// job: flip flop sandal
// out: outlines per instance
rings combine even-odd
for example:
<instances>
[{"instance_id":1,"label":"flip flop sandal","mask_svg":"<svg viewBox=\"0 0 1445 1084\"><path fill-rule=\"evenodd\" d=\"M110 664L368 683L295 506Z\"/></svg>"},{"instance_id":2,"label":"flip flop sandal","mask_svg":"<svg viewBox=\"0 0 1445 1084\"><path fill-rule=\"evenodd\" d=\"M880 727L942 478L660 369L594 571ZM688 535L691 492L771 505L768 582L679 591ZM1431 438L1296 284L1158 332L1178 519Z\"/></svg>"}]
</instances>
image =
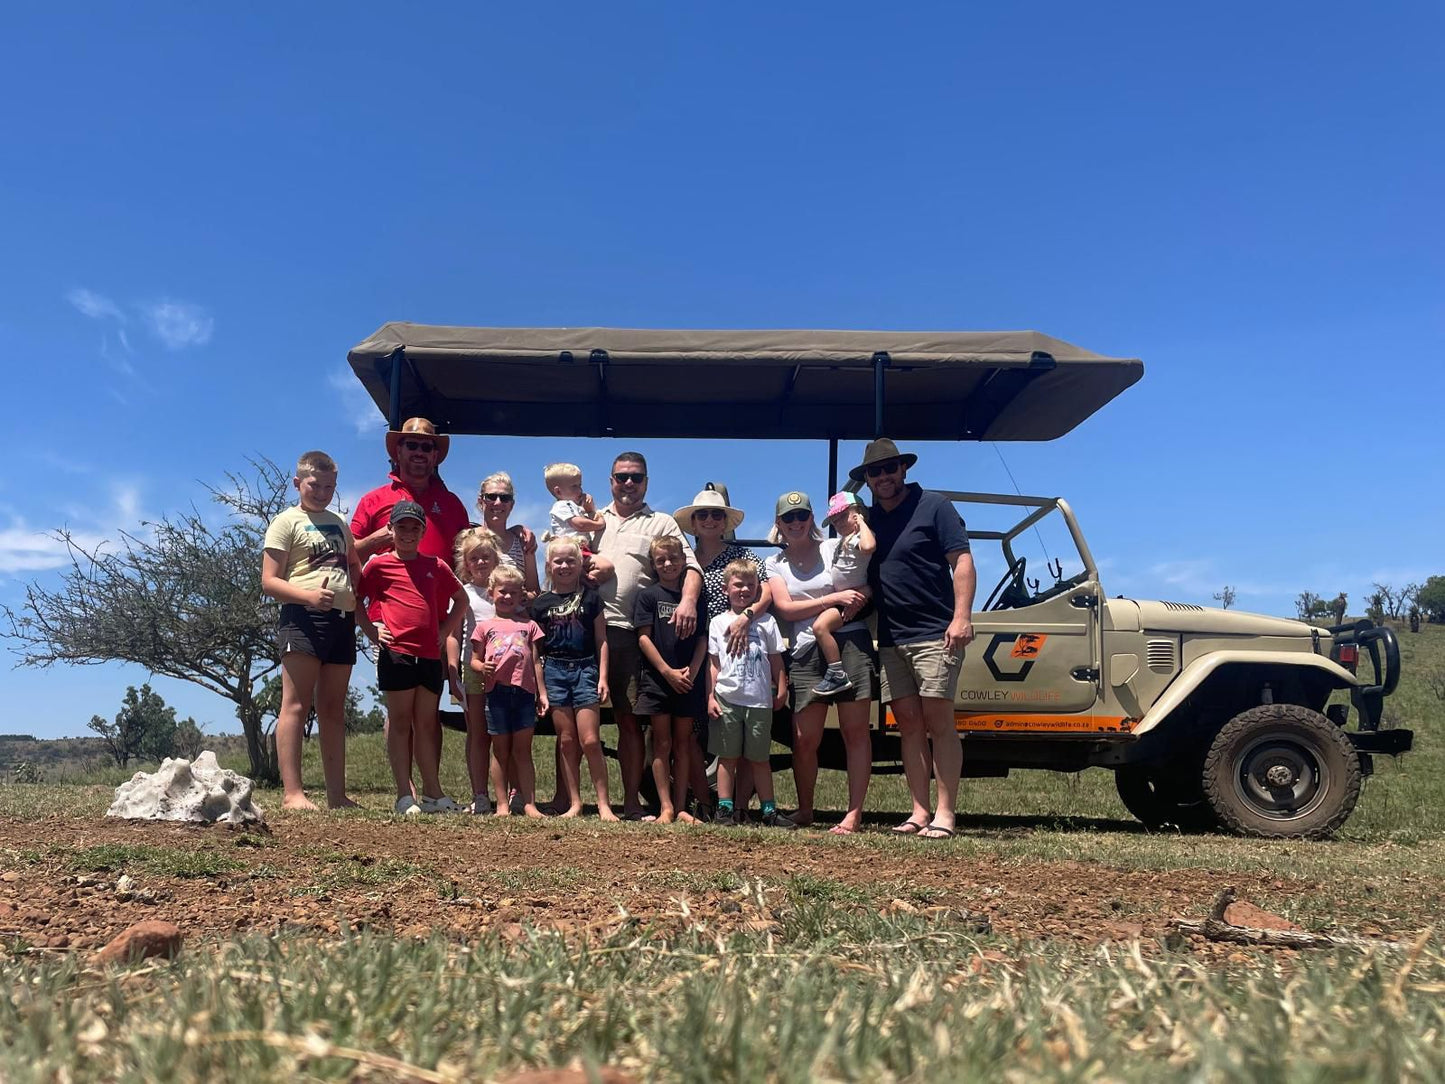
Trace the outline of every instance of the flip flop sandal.
<instances>
[{"instance_id":1,"label":"flip flop sandal","mask_svg":"<svg viewBox=\"0 0 1445 1084\"><path fill-rule=\"evenodd\" d=\"M912 836L917 835L926 828L930 826L925 823L920 823L909 820L902 824L897 825L890 829L892 834L904 836Z\"/></svg>"},{"instance_id":2,"label":"flip flop sandal","mask_svg":"<svg viewBox=\"0 0 1445 1084\"><path fill-rule=\"evenodd\" d=\"M918 832L918 838L926 840L944 840L954 837L955 833L954 829L936 825L929 824Z\"/></svg>"}]
</instances>

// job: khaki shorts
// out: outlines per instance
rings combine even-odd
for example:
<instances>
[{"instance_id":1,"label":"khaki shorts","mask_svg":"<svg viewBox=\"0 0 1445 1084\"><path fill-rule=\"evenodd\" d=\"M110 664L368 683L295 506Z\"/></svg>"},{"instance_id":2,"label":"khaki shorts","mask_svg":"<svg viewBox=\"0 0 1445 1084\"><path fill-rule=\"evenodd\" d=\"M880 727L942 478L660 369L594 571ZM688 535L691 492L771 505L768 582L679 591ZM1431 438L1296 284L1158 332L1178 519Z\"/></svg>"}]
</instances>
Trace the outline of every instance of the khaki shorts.
<instances>
[{"instance_id":1,"label":"khaki shorts","mask_svg":"<svg viewBox=\"0 0 1445 1084\"><path fill-rule=\"evenodd\" d=\"M471 669L469 665L464 665L462 669L462 688L464 693L469 696L479 696L485 693L485 679L483 675Z\"/></svg>"},{"instance_id":2,"label":"khaki shorts","mask_svg":"<svg viewBox=\"0 0 1445 1084\"><path fill-rule=\"evenodd\" d=\"M944 640L940 639L880 648L881 696L884 703L915 695L954 701L962 662L962 651L953 656L946 656L944 649Z\"/></svg>"},{"instance_id":3,"label":"khaki shorts","mask_svg":"<svg viewBox=\"0 0 1445 1084\"><path fill-rule=\"evenodd\" d=\"M709 735L708 750L712 755L725 759L740 758L759 763L767 762L770 758L772 709L768 707L754 707L736 706L719 699L720 716L709 719Z\"/></svg>"},{"instance_id":4,"label":"khaki shorts","mask_svg":"<svg viewBox=\"0 0 1445 1084\"><path fill-rule=\"evenodd\" d=\"M633 714L633 704L638 696L638 683L642 660L636 630L608 625L606 630L608 653L608 680L610 701L615 713Z\"/></svg>"}]
</instances>

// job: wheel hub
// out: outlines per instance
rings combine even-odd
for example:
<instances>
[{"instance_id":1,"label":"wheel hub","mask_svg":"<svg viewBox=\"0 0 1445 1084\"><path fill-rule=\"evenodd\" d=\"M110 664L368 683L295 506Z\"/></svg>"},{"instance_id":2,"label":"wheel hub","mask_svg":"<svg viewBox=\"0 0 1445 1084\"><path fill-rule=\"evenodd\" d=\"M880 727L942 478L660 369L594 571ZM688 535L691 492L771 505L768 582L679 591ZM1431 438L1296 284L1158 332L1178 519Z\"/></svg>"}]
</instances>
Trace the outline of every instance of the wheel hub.
<instances>
[{"instance_id":1,"label":"wheel hub","mask_svg":"<svg viewBox=\"0 0 1445 1084\"><path fill-rule=\"evenodd\" d=\"M1245 750L1239 760L1236 787L1239 795L1262 815L1279 818L1294 818L1304 814L1321 800L1328 787L1327 772L1319 759L1306 747L1281 735L1266 735L1259 738Z\"/></svg>"}]
</instances>

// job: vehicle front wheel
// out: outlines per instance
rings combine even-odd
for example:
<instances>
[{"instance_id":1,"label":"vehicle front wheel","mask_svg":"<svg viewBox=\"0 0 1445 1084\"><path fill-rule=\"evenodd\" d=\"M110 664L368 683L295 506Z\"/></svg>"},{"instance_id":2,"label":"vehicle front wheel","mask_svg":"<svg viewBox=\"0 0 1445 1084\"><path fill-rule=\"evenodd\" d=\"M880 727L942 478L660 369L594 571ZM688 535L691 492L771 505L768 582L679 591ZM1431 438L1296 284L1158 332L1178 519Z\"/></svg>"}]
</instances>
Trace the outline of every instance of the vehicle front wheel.
<instances>
[{"instance_id":1,"label":"vehicle front wheel","mask_svg":"<svg viewBox=\"0 0 1445 1084\"><path fill-rule=\"evenodd\" d=\"M1324 715L1299 705L1271 704L1248 709L1231 719L1214 739L1206 757L1203 775L1204 791L1215 813L1226 826L1241 834L1271 838L1323 838L1333 833L1349 816L1358 801L1362 778L1359 756L1345 734Z\"/></svg>"},{"instance_id":2,"label":"vehicle front wheel","mask_svg":"<svg viewBox=\"0 0 1445 1084\"><path fill-rule=\"evenodd\" d=\"M1115 770L1116 789L1121 800L1130 813L1150 828L1159 828L1171 825L1183 832L1209 831L1217 825L1213 810L1198 787L1197 776L1192 784L1175 775L1139 766L1126 766Z\"/></svg>"}]
</instances>

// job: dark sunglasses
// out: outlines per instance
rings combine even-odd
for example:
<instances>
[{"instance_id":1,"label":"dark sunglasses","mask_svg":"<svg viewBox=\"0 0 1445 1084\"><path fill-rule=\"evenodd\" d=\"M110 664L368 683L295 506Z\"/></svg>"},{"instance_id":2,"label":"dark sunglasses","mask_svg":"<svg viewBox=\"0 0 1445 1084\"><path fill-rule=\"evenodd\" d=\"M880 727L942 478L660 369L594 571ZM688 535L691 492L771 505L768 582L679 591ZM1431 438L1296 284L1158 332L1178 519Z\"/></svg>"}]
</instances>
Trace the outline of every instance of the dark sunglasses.
<instances>
[{"instance_id":1,"label":"dark sunglasses","mask_svg":"<svg viewBox=\"0 0 1445 1084\"><path fill-rule=\"evenodd\" d=\"M794 510L783 514L778 517L781 522L788 523L794 523L805 522L811 517L812 513L806 510Z\"/></svg>"},{"instance_id":2,"label":"dark sunglasses","mask_svg":"<svg viewBox=\"0 0 1445 1084\"><path fill-rule=\"evenodd\" d=\"M508 504L513 502L514 496L510 494L500 493L483 493L481 496L483 501Z\"/></svg>"},{"instance_id":3,"label":"dark sunglasses","mask_svg":"<svg viewBox=\"0 0 1445 1084\"><path fill-rule=\"evenodd\" d=\"M893 458L877 463L868 465L865 469L868 477L878 477L883 475L896 473L900 469L901 459Z\"/></svg>"},{"instance_id":4,"label":"dark sunglasses","mask_svg":"<svg viewBox=\"0 0 1445 1084\"><path fill-rule=\"evenodd\" d=\"M646 474L639 472L615 472L612 477L619 484L628 484L626 483L640 484L646 480Z\"/></svg>"},{"instance_id":5,"label":"dark sunglasses","mask_svg":"<svg viewBox=\"0 0 1445 1084\"><path fill-rule=\"evenodd\" d=\"M402 441L402 445L407 451L433 452L436 447L435 443L428 441L419 441L407 439Z\"/></svg>"},{"instance_id":6,"label":"dark sunglasses","mask_svg":"<svg viewBox=\"0 0 1445 1084\"><path fill-rule=\"evenodd\" d=\"M717 509L708 509L704 510L698 510L693 513L694 520L716 520L720 521L725 520L726 514L723 510Z\"/></svg>"}]
</instances>

